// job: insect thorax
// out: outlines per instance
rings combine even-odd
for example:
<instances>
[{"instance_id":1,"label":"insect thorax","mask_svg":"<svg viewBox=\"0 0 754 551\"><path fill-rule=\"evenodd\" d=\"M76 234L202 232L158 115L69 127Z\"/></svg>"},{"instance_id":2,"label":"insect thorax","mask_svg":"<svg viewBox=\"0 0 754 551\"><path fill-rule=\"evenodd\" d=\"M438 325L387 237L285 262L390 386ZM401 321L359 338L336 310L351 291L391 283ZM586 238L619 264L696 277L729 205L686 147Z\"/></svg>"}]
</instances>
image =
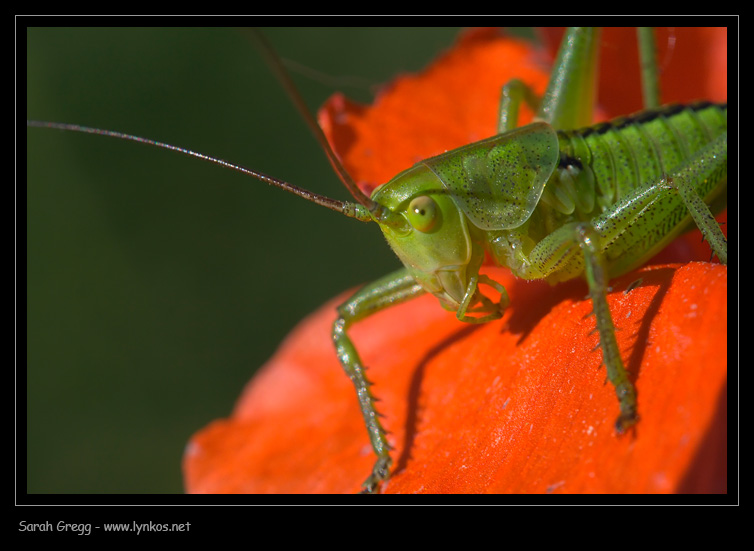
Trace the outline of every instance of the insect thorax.
<instances>
[{"instance_id":1,"label":"insect thorax","mask_svg":"<svg viewBox=\"0 0 754 551\"><path fill-rule=\"evenodd\" d=\"M518 228L487 232L487 248L497 263L508 267L521 278L537 278L542 275L532 268L532 250L535 254L544 247L536 247L544 240L555 240L554 235L566 233L569 227L579 222L589 221L600 227L618 223L617 205L632 206L634 196L670 175L689 158L727 131L727 105L704 102L686 106L669 106L577 130L558 132L560 159L557 167L548 179L539 202L529 218ZM679 198L668 198L662 207L654 205L641 207L654 209L653 227L663 231L633 230L613 234L605 250L611 272L615 275L642 261L683 230L689 215ZM548 279L558 281L579 275L581 269L580 255L571 255ZM698 182L697 193L708 200L723 189L715 180Z\"/></svg>"}]
</instances>

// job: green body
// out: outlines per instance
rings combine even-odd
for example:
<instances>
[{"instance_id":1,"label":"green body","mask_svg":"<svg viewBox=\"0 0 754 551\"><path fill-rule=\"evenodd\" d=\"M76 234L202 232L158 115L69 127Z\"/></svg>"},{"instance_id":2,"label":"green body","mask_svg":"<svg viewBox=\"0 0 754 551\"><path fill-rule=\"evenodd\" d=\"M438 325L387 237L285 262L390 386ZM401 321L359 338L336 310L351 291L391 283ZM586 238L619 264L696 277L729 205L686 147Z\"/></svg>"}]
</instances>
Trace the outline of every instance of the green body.
<instances>
[{"instance_id":1,"label":"green body","mask_svg":"<svg viewBox=\"0 0 754 551\"><path fill-rule=\"evenodd\" d=\"M383 225L382 229L390 245L422 288L438 297L445 306L456 311L463 302L471 274L468 266L479 266L486 251L497 264L511 269L516 276L526 279L545 279L554 283L583 275L583 257L574 250L553 267L542 257L551 250L550 243L557 239L558 231L580 222L591 221L602 237L608 277L618 276L644 263L688 226L689 212L680 197L644 192L647 184L659 182L727 132L727 106L701 103L688 106L669 106L573 131L556 131L541 121L421 162L374 191L372 199L396 212L409 212L412 199L423 196L431 197L435 205L437 222L426 232L414 229L410 223L398 227ZM725 193L726 172L695 183L696 192L708 203ZM633 216L616 217L616 208L641 207L641 224Z\"/></svg>"},{"instance_id":2,"label":"green body","mask_svg":"<svg viewBox=\"0 0 754 551\"><path fill-rule=\"evenodd\" d=\"M606 297L610 278L639 266L685 229L691 218L722 262L727 263L727 242L710 211L727 201L727 105L703 103L684 106L659 107L659 93L652 32L639 30L646 111L592 126L599 32L589 28L570 28L565 35L547 90L540 100L523 82L513 80L502 87L497 136L421 161L365 197L343 169L268 44L260 38L260 46L324 148L356 203L340 202L222 160L131 135L66 124L31 121L27 125L93 133L145 143L190 155L239 171L361 221L376 221L405 267L366 286L339 307L331 336L341 365L353 383L377 461L362 490L373 493L390 475L390 446L366 378L364 364L347 332L350 326L376 312L428 292L460 320L477 324L501 318L508 303L506 288L479 272L486 255L523 279L542 279L554 283L582 276L587 283L607 375L617 395L620 412L615 426L622 433L638 421L637 394L621 359ZM536 123L516 129L520 102L527 102L537 113ZM480 284L494 288L500 295L496 302L480 291Z\"/></svg>"},{"instance_id":3,"label":"green body","mask_svg":"<svg viewBox=\"0 0 754 551\"><path fill-rule=\"evenodd\" d=\"M566 33L547 91L541 100L523 83L515 80L503 86L497 136L422 161L375 190L363 209L352 209L356 218L376 221L405 268L364 287L339 308L332 334L339 360L355 387L377 461L362 490L371 494L390 476L390 449L361 359L347 334L348 326L380 310L428 292L463 322L480 323L502 318L509 296L502 285L479 273L485 254L523 279L543 279L554 283L582 276L587 282L607 376L614 387L620 410L614 427L621 434L638 422L637 394L622 361L607 300L609 280L644 263L694 221L721 261L727 263L727 242L709 209L727 201L727 106L706 103L658 108L659 89L654 60L644 59L643 83L647 111L590 127L596 69L596 30L574 27ZM538 122L516 129L518 107L523 100L538 112ZM641 56L653 56L652 34L640 29ZM496 303L479 289L481 284L493 287L501 295Z\"/></svg>"}]
</instances>

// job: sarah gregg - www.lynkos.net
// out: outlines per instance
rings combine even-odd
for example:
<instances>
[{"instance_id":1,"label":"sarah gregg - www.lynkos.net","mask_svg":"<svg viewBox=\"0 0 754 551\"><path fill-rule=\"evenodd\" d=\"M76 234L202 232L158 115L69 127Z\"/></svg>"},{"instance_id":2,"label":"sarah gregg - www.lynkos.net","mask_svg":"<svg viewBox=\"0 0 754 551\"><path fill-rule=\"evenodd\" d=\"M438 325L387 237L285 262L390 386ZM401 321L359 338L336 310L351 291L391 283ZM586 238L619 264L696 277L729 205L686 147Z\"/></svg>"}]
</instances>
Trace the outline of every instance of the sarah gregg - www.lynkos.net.
<instances>
[{"instance_id":1,"label":"sarah gregg - www.lynkos.net","mask_svg":"<svg viewBox=\"0 0 754 551\"><path fill-rule=\"evenodd\" d=\"M23 532L62 532L80 535L90 535L93 530L108 532L128 532L137 534L158 532L162 533L169 532L189 532L191 522L177 523L158 523L152 522L140 523L135 521L128 523L105 523L94 525L91 523L79 523L64 521L53 523L49 521L38 523L26 522L28 521L20 521L18 531Z\"/></svg>"}]
</instances>

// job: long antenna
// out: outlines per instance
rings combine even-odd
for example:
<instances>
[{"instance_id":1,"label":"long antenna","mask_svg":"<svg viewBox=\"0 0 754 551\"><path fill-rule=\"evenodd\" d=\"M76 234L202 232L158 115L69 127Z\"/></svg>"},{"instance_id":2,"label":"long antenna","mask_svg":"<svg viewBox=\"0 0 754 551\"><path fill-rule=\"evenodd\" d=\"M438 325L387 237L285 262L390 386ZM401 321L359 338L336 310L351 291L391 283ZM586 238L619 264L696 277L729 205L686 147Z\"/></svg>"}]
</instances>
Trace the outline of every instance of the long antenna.
<instances>
[{"instance_id":1,"label":"long antenna","mask_svg":"<svg viewBox=\"0 0 754 551\"><path fill-rule=\"evenodd\" d=\"M27 120L27 127L47 128L91 134L121 139L145 144L173 151L196 158L243 173L268 184L285 190L317 204L356 219L367 222L373 220L369 214L362 205L333 199L299 187L278 179L227 161L191 150L154 140L120 132L89 127L76 124L72 124L42 121Z\"/></svg>"},{"instance_id":2,"label":"long antenna","mask_svg":"<svg viewBox=\"0 0 754 551\"><path fill-rule=\"evenodd\" d=\"M325 152L336 173L353 197L371 212L375 213L381 210L381 206L373 201L360 190L331 147L320 127L301 96L287 71L284 67L279 57L262 33L255 29L248 29L250 37L254 40L273 72L300 113L319 144Z\"/></svg>"}]
</instances>

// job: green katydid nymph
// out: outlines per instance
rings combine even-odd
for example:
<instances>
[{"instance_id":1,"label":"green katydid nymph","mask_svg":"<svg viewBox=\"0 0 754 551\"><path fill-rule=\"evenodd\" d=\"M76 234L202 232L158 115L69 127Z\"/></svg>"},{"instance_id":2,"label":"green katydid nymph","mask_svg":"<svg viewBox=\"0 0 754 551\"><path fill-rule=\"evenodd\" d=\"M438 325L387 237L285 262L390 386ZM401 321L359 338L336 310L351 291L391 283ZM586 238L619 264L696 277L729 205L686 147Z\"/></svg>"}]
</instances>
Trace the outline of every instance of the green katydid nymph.
<instances>
[{"instance_id":1,"label":"green katydid nymph","mask_svg":"<svg viewBox=\"0 0 754 551\"><path fill-rule=\"evenodd\" d=\"M362 360L348 334L349 326L383 309L429 292L463 322L482 323L501 318L509 301L505 287L479 272L486 256L523 279L542 279L555 283L581 277L587 281L603 359L621 410L614 427L623 433L639 421L640 407L615 339L615 329L606 298L610 279L640 266L693 223L698 227L722 263L727 263L727 241L711 214L727 200L727 104L704 102L685 105L660 106L652 32L639 31L644 70L641 77L645 90L645 110L600 124L591 124L599 30L588 28L570 28L564 37L547 91L541 99L518 80L501 87L501 106L497 135L416 163L374 190L370 197L363 193L340 164L265 38L257 36L260 48L320 142L355 202L342 202L225 161L171 145L131 135L72 124L29 121L29 126L93 133L167 148L236 170L358 220L377 223L404 267L362 288L340 306L332 331L336 355L354 386L376 461L363 484L364 493L375 493L391 474L392 459L387 435L378 414ZM535 122L518 128L517 112L524 101L537 113ZM492 300L484 288L493 288L500 298Z\"/></svg>"}]
</instances>

